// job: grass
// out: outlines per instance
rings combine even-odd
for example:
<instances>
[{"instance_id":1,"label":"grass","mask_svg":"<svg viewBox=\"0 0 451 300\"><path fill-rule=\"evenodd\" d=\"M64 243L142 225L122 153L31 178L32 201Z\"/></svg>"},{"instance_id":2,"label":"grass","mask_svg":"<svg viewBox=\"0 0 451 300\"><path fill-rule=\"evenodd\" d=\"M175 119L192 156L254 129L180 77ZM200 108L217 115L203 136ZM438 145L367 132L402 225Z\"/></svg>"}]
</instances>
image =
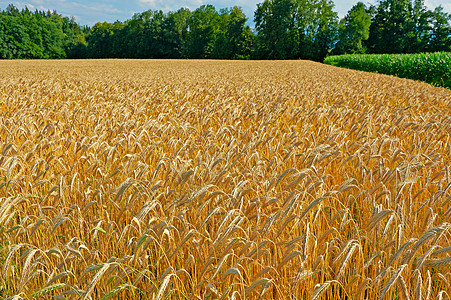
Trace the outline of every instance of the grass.
<instances>
[{"instance_id":1,"label":"grass","mask_svg":"<svg viewBox=\"0 0 451 300\"><path fill-rule=\"evenodd\" d=\"M336 66L364 71L398 76L399 77L423 81L438 86L451 88L451 53L445 52L439 52L435 53L405 54L383 54L361 55L358 54L350 55L330 56L325 59L324 63Z\"/></svg>"},{"instance_id":2,"label":"grass","mask_svg":"<svg viewBox=\"0 0 451 300\"><path fill-rule=\"evenodd\" d=\"M0 297L78 299L258 299L389 299L422 295L431 299L449 297L450 265L450 128L451 91L414 81L338 68L308 61L189 61L81 60L77 61L2 61L0 68Z\"/></svg>"}]
</instances>

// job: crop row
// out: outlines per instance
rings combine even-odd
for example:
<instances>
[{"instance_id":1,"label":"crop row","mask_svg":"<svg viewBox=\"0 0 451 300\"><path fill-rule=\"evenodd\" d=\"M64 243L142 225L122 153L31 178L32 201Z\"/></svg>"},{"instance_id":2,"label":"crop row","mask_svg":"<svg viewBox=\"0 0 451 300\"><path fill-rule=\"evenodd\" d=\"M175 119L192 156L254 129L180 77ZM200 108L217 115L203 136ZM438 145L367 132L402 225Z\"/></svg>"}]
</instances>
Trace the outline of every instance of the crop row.
<instances>
[{"instance_id":1,"label":"crop row","mask_svg":"<svg viewBox=\"0 0 451 300\"><path fill-rule=\"evenodd\" d=\"M451 91L419 82L337 68L306 61L219 61L165 61L92 60L86 61L0 61L0 298L29 299L390 299L446 299L451 284L451 182L449 162L451 158Z\"/></svg>"},{"instance_id":2,"label":"crop row","mask_svg":"<svg viewBox=\"0 0 451 300\"><path fill-rule=\"evenodd\" d=\"M370 72L375 72L390 75L394 75L399 77L423 81L439 86L451 88L451 53L443 52L438 52L434 53L406 54L382 54L362 55L358 54L334 56L327 57L324 61L324 63L335 66Z\"/></svg>"}]
</instances>

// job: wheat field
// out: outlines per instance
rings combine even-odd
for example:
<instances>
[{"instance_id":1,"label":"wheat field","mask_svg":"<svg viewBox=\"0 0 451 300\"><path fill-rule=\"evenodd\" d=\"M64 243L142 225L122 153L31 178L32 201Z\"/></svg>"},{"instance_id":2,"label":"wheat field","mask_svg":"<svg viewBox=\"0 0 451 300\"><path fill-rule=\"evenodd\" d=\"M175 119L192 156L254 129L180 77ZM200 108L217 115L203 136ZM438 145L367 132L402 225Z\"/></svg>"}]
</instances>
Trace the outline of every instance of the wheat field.
<instances>
[{"instance_id":1,"label":"wheat field","mask_svg":"<svg viewBox=\"0 0 451 300\"><path fill-rule=\"evenodd\" d=\"M451 294L451 91L409 80L342 69L306 61L195 61L82 60L78 61L0 61L0 298L16 299L449 299Z\"/></svg>"}]
</instances>

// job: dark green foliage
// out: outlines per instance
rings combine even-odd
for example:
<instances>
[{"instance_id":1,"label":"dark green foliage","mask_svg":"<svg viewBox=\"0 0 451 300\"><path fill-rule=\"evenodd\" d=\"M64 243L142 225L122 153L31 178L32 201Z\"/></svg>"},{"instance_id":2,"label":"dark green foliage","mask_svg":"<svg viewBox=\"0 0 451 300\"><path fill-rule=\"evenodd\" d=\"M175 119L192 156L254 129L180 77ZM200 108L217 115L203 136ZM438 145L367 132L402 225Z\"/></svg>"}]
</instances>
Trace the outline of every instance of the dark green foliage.
<instances>
[{"instance_id":1,"label":"dark green foliage","mask_svg":"<svg viewBox=\"0 0 451 300\"><path fill-rule=\"evenodd\" d=\"M234 7L230 9L224 9L220 11L220 30L215 41L213 51L211 57L219 59L249 59L251 55L254 37L253 33L249 27L245 25L247 18L240 7Z\"/></svg>"},{"instance_id":2,"label":"dark green foliage","mask_svg":"<svg viewBox=\"0 0 451 300\"><path fill-rule=\"evenodd\" d=\"M147 11L134 15L132 19L124 22L108 23L98 23L90 29L86 36L87 43L86 56L93 58L151 58L155 59L176 58L210 58L233 59L249 59L252 51L254 34L246 23L247 19L239 6L217 12L212 5L204 5L192 12L184 8L166 14L161 11Z\"/></svg>"},{"instance_id":3,"label":"dark green foliage","mask_svg":"<svg viewBox=\"0 0 451 300\"><path fill-rule=\"evenodd\" d=\"M0 11L0 58L13 59L11 58L32 59L64 58L77 52L74 49L85 43L84 36L79 25L75 23L73 19L63 17L55 12L47 11L38 11L32 12L26 8L20 11L12 5L9 5L5 11Z\"/></svg>"},{"instance_id":4,"label":"dark green foliage","mask_svg":"<svg viewBox=\"0 0 451 300\"><path fill-rule=\"evenodd\" d=\"M451 51L451 26L450 24L451 16L443 11L441 6L437 7L434 11L427 10L424 4L424 0L381 0L377 7L373 6L368 10L372 15L372 20L369 37L365 43L369 53L414 53L444 51Z\"/></svg>"},{"instance_id":5,"label":"dark green foliage","mask_svg":"<svg viewBox=\"0 0 451 300\"><path fill-rule=\"evenodd\" d=\"M346 16L340 21L339 30L339 40L335 47L334 52L335 54L354 53L366 53L366 48L364 47L362 42L368 39L369 35L369 30L371 23L371 16L367 12L365 6L362 2L358 2L357 4L353 6Z\"/></svg>"},{"instance_id":6,"label":"dark green foliage","mask_svg":"<svg viewBox=\"0 0 451 300\"><path fill-rule=\"evenodd\" d=\"M451 51L451 23L450 25L451 18L451 14L448 14L443 11L443 7L439 6L434 11L430 13L431 19L431 37L429 46L429 50L434 51Z\"/></svg>"},{"instance_id":7,"label":"dark green foliage","mask_svg":"<svg viewBox=\"0 0 451 300\"><path fill-rule=\"evenodd\" d=\"M110 23L105 22L103 23L97 23L91 30L87 38L88 45L87 49L90 58L107 58L112 56L113 44L113 38L112 37L114 33L113 29L114 25Z\"/></svg>"},{"instance_id":8,"label":"dark green foliage","mask_svg":"<svg viewBox=\"0 0 451 300\"><path fill-rule=\"evenodd\" d=\"M329 53L332 48L336 38L336 32L338 24L338 18L337 13L333 11L334 4L328 0L266 0L259 5L255 13L255 18L256 28L258 32L256 47L256 53L258 58L280 59L295 59L299 58L317 60L321 61Z\"/></svg>"},{"instance_id":9,"label":"dark green foliage","mask_svg":"<svg viewBox=\"0 0 451 300\"><path fill-rule=\"evenodd\" d=\"M212 5L203 5L192 13L188 23L190 28L187 38L187 46L185 56L191 58L210 58L213 51L216 39L220 32L220 16L219 14Z\"/></svg>"},{"instance_id":10,"label":"dark green foliage","mask_svg":"<svg viewBox=\"0 0 451 300\"><path fill-rule=\"evenodd\" d=\"M384 74L393 75L400 77L423 81L440 86L451 88L451 53L447 52L438 52L434 53L404 54L392 54L350 55L330 56L325 59L324 63L336 66L371 72L375 72Z\"/></svg>"},{"instance_id":11,"label":"dark green foliage","mask_svg":"<svg viewBox=\"0 0 451 300\"><path fill-rule=\"evenodd\" d=\"M258 47L257 51L259 58L276 59L292 59L298 57L299 43L299 35L295 26L295 20L293 17L293 13L296 9L296 5L295 1L289 0L267 0L260 4L259 3L255 15L255 19L254 19L258 33L257 39L258 43Z\"/></svg>"},{"instance_id":12,"label":"dark green foliage","mask_svg":"<svg viewBox=\"0 0 451 300\"><path fill-rule=\"evenodd\" d=\"M265 0L257 6L254 16L255 32L246 23L248 19L239 6L217 11L213 5L204 5L193 11L183 8L173 12L150 10L135 14L129 21L110 23L98 23L91 27L80 27L73 18L63 17L53 11L31 11L26 8L19 11L12 3L4 11L0 10L0 58L8 59L103 58L144 58L163 59L167 58L256 59L305 59L322 61L327 55L367 53L409 53L451 51L451 16L440 6L433 10L427 10L423 0L381 0L374 6L366 7L361 3L355 4L343 19L339 20L332 0Z\"/></svg>"}]
</instances>

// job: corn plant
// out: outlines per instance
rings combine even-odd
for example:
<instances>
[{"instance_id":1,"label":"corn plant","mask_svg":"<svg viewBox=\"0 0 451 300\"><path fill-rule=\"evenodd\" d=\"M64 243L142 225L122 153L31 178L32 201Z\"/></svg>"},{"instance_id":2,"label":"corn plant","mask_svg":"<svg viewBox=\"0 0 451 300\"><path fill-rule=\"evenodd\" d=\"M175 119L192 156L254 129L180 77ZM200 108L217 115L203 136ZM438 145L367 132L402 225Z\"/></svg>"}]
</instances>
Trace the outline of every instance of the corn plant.
<instances>
[{"instance_id":1,"label":"corn plant","mask_svg":"<svg viewBox=\"0 0 451 300\"><path fill-rule=\"evenodd\" d=\"M403 54L383 54L361 55L358 54L350 55L330 56L325 59L323 63L336 66L364 71L392 75L400 77L423 81L439 86L451 88L451 53L443 52L435 53Z\"/></svg>"}]
</instances>

